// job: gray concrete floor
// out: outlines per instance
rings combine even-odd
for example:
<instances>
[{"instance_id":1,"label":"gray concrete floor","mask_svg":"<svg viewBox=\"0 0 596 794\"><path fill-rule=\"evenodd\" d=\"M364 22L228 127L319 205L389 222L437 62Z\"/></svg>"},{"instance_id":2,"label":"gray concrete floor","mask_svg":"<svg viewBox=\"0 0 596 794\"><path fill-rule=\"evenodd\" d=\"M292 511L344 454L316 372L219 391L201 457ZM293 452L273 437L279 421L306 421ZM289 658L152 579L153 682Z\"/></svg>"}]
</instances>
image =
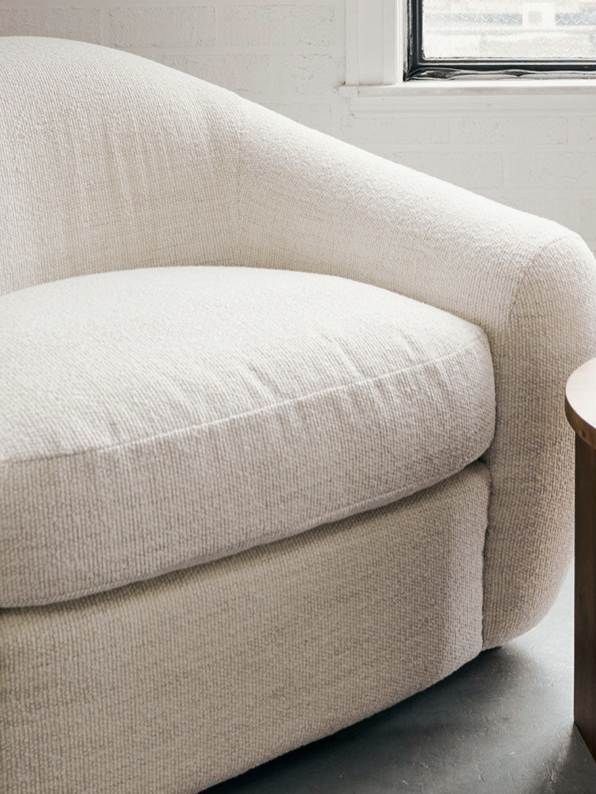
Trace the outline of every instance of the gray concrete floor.
<instances>
[{"instance_id":1,"label":"gray concrete floor","mask_svg":"<svg viewBox=\"0 0 596 794\"><path fill-rule=\"evenodd\" d=\"M596 765L572 722L573 605L573 582L571 573L554 608L539 626L502 649L486 652L441 683L379 714L333 736L307 746L209 790L209 794L381 794L413 792L428 794L596 794Z\"/></svg>"}]
</instances>

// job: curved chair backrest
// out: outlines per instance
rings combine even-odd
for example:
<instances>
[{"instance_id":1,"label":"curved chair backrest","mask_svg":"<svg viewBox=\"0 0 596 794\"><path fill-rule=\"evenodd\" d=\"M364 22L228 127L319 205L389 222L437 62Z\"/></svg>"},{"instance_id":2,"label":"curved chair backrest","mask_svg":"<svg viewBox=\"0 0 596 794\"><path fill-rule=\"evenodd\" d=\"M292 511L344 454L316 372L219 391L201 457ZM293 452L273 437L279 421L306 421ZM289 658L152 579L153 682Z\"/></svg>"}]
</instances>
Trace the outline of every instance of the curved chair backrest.
<instances>
[{"instance_id":1,"label":"curved chair backrest","mask_svg":"<svg viewBox=\"0 0 596 794\"><path fill-rule=\"evenodd\" d=\"M238 128L231 122L240 102L232 93L156 63L118 51L87 44L56 39L4 37L0 43L0 294L48 281L88 273L148 266L231 263L236 223Z\"/></svg>"}]
</instances>

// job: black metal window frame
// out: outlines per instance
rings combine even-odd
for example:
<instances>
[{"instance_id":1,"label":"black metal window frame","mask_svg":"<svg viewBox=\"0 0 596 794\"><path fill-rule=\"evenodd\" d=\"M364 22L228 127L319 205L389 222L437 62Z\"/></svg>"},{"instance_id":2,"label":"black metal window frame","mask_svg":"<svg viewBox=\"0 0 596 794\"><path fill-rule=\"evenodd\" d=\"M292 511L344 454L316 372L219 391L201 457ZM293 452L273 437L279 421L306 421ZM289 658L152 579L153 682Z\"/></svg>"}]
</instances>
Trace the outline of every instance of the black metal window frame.
<instances>
[{"instance_id":1,"label":"black metal window frame","mask_svg":"<svg viewBox=\"0 0 596 794\"><path fill-rule=\"evenodd\" d=\"M572 60L519 60L497 59L476 60L467 58L455 59L428 59L423 56L423 0L408 0L408 31L404 80L427 79L449 79L466 78L473 79L492 76L500 76L504 78L531 77L541 78L582 77L596 77L596 61L582 59Z\"/></svg>"}]
</instances>

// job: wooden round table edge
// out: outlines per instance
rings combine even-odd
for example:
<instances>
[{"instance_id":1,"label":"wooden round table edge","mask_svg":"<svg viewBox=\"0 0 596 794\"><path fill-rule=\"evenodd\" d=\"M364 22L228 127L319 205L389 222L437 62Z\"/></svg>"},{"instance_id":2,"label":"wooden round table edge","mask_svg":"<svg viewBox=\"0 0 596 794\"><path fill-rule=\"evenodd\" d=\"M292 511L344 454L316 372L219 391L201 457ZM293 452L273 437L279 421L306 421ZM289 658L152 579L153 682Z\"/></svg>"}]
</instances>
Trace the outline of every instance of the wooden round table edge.
<instances>
[{"instance_id":1,"label":"wooden round table edge","mask_svg":"<svg viewBox=\"0 0 596 794\"><path fill-rule=\"evenodd\" d=\"M596 358L593 358L582 365L573 372L567 381L565 393L565 411L569 423L579 438L596 450Z\"/></svg>"},{"instance_id":2,"label":"wooden round table edge","mask_svg":"<svg viewBox=\"0 0 596 794\"><path fill-rule=\"evenodd\" d=\"M567 382L565 393L565 410L568 421L575 432L575 582L574 647L574 720L592 755L596 759L596 358L588 361L573 372Z\"/></svg>"}]
</instances>

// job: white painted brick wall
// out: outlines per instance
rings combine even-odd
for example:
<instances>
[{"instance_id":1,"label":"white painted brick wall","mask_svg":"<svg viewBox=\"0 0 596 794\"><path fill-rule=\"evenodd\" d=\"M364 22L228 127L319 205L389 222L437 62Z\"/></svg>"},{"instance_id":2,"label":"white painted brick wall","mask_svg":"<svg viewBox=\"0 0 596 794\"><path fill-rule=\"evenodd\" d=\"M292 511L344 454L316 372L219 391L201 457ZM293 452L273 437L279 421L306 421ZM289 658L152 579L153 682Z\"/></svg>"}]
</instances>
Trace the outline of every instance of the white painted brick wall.
<instances>
[{"instance_id":1,"label":"white painted brick wall","mask_svg":"<svg viewBox=\"0 0 596 794\"><path fill-rule=\"evenodd\" d=\"M335 8L330 5L297 6L276 4L278 5L230 5L224 7L225 45L235 47L314 47L327 48L335 45Z\"/></svg>"},{"instance_id":2,"label":"white painted brick wall","mask_svg":"<svg viewBox=\"0 0 596 794\"><path fill-rule=\"evenodd\" d=\"M334 134L335 130L334 126L332 110L330 106L326 104L292 102L288 103L273 103L265 102L264 105L270 109L302 124L312 127L328 134Z\"/></svg>"},{"instance_id":3,"label":"white painted brick wall","mask_svg":"<svg viewBox=\"0 0 596 794\"><path fill-rule=\"evenodd\" d=\"M150 7L118 7L109 10L109 28L110 44L116 47L129 49L143 47L153 48L172 47L192 48L213 46L216 40L215 19L215 8L211 6L184 6Z\"/></svg>"},{"instance_id":4,"label":"white painted brick wall","mask_svg":"<svg viewBox=\"0 0 596 794\"><path fill-rule=\"evenodd\" d=\"M449 119L409 118L372 119L355 117L351 115L347 115L342 118L342 130L344 138L358 145L375 150L369 145L382 144L390 145L401 144L414 144L418 146L425 144L448 144L450 139L450 130Z\"/></svg>"},{"instance_id":5,"label":"white painted brick wall","mask_svg":"<svg viewBox=\"0 0 596 794\"><path fill-rule=\"evenodd\" d=\"M594 191L596 187L596 152L583 152L579 155L572 151L525 151L511 153L511 185L515 188L538 191L551 190L573 193L577 191Z\"/></svg>"},{"instance_id":6,"label":"white painted brick wall","mask_svg":"<svg viewBox=\"0 0 596 794\"><path fill-rule=\"evenodd\" d=\"M270 63L271 59L269 55L243 54L193 54L185 53L181 54L169 53L159 58L160 62L226 88L233 90L242 95L249 95L253 99L258 101L261 96L269 94L271 89L271 72Z\"/></svg>"},{"instance_id":7,"label":"white painted brick wall","mask_svg":"<svg viewBox=\"0 0 596 794\"><path fill-rule=\"evenodd\" d=\"M481 152L459 151L416 151L410 152L394 151L391 159L404 165L440 178L469 189L478 191L499 189L503 187L503 156L499 151Z\"/></svg>"},{"instance_id":8,"label":"white painted brick wall","mask_svg":"<svg viewBox=\"0 0 596 794\"><path fill-rule=\"evenodd\" d=\"M341 62L332 56L325 54L294 54L281 57L279 76L279 90L282 95L315 96L324 96L333 92L343 81L343 70Z\"/></svg>"},{"instance_id":9,"label":"white painted brick wall","mask_svg":"<svg viewBox=\"0 0 596 794\"><path fill-rule=\"evenodd\" d=\"M0 35L22 35L45 36L88 41L94 43L102 43L102 11L99 7L87 8L37 7L21 6L23 7L6 7L0 8Z\"/></svg>"},{"instance_id":10,"label":"white painted brick wall","mask_svg":"<svg viewBox=\"0 0 596 794\"><path fill-rule=\"evenodd\" d=\"M362 119L353 117L337 92L345 73L345 0L134 0L125 4L118 0L75 0L43 0L0 0L0 35L42 35L84 40L126 49L219 84L291 118L396 161L450 181L517 208L552 218L580 232L596 250L596 110L587 98L585 116L577 117L556 113L532 117Z\"/></svg>"},{"instance_id":11,"label":"white painted brick wall","mask_svg":"<svg viewBox=\"0 0 596 794\"><path fill-rule=\"evenodd\" d=\"M511 118L506 117L496 118L477 118L469 117L461 119L454 119L452 123L452 142L457 145L462 144L470 146L546 146L553 147L566 144L568 140L568 123L565 117L541 117L527 118L523 117Z\"/></svg>"}]
</instances>

